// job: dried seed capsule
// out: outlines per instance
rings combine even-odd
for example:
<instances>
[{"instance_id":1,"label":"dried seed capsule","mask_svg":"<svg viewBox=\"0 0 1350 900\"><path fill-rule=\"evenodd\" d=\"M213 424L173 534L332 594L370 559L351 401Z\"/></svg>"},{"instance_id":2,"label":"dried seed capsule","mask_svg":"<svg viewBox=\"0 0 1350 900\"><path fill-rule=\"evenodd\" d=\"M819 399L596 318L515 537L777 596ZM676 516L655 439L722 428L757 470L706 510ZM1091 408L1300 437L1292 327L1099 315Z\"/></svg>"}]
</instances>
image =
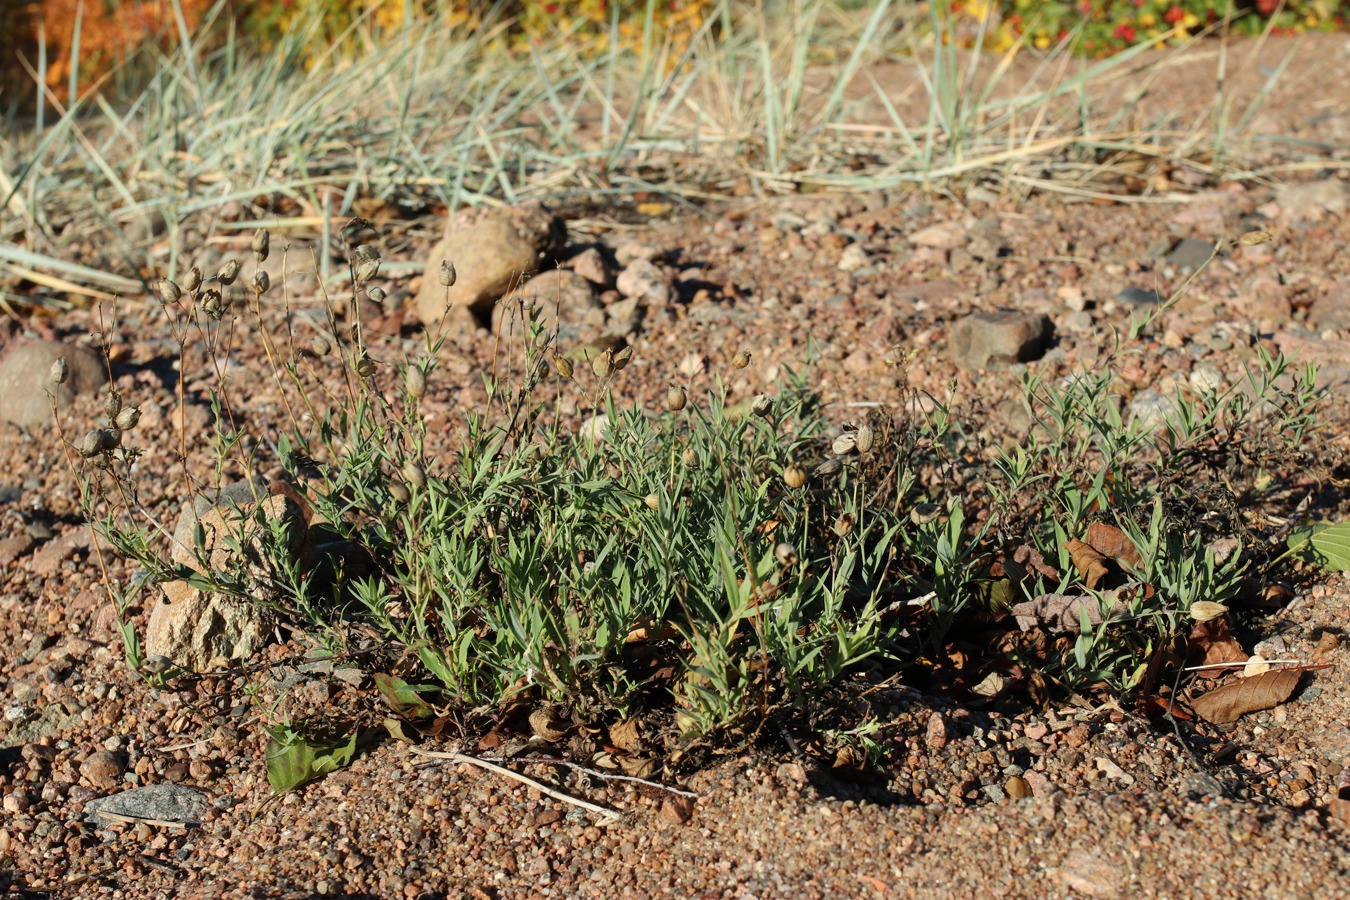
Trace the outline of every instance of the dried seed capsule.
<instances>
[{"instance_id":1,"label":"dried seed capsule","mask_svg":"<svg viewBox=\"0 0 1350 900\"><path fill-rule=\"evenodd\" d=\"M631 347L626 346L613 356L614 371L621 371L626 367L632 358L633 352Z\"/></svg>"},{"instance_id":2,"label":"dried seed capsule","mask_svg":"<svg viewBox=\"0 0 1350 900\"><path fill-rule=\"evenodd\" d=\"M571 380L574 373L573 363L568 359L564 357L555 355L554 360L554 366L560 377L566 380Z\"/></svg>"},{"instance_id":3,"label":"dried seed capsule","mask_svg":"<svg viewBox=\"0 0 1350 900\"><path fill-rule=\"evenodd\" d=\"M687 396L683 387L672 383L667 390L667 409L673 412L684 409L687 403Z\"/></svg>"},{"instance_id":4,"label":"dried seed capsule","mask_svg":"<svg viewBox=\"0 0 1350 900\"><path fill-rule=\"evenodd\" d=\"M380 260L376 258L374 259L364 259L360 261L356 267L355 275L357 283L363 283L371 281L377 276L380 265Z\"/></svg>"},{"instance_id":5,"label":"dried seed capsule","mask_svg":"<svg viewBox=\"0 0 1350 900\"><path fill-rule=\"evenodd\" d=\"M654 511L659 511L660 505L660 498L658 494L654 492L647 494L644 500L645 505L650 509Z\"/></svg>"},{"instance_id":6,"label":"dried seed capsule","mask_svg":"<svg viewBox=\"0 0 1350 900\"><path fill-rule=\"evenodd\" d=\"M553 333L546 329L538 331L534 339L534 348L541 351L547 348L553 337Z\"/></svg>"},{"instance_id":7,"label":"dried seed capsule","mask_svg":"<svg viewBox=\"0 0 1350 900\"><path fill-rule=\"evenodd\" d=\"M382 305L387 296L385 291L379 287L370 287L366 292L368 299L377 304Z\"/></svg>"},{"instance_id":8,"label":"dried seed capsule","mask_svg":"<svg viewBox=\"0 0 1350 900\"><path fill-rule=\"evenodd\" d=\"M740 369L746 368L751 363L751 354L747 351L742 350L737 352L733 357L732 362L733 367Z\"/></svg>"},{"instance_id":9,"label":"dried seed capsule","mask_svg":"<svg viewBox=\"0 0 1350 900\"><path fill-rule=\"evenodd\" d=\"M208 288L199 294L199 305L203 313L213 320L218 320L223 317L224 309L223 299L219 290L212 288Z\"/></svg>"},{"instance_id":10,"label":"dried seed capsule","mask_svg":"<svg viewBox=\"0 0 1350 900\"><path fill-rule=\"evenodd\" d=\"M200 267L192 266L188 271L184 279L182 289L188 292L194 292L200 288L204 278L203 272Z\"/></svg>"},{"instance_id":11,"label":"dried seed capsule","mask_svg":"<svg viewBox=\"0 0 1350 900\"><path fill-rule=\"evenodd\" d=\"M359 375L364 378L373 376L376 370L376 366L369 358L363 357L356 363L356 370Z\"/></svg>"},{"instance_id":12,"label":"dried seed capsule","mask_svg":"<svg viewBox=\"0 0 1350 900\"><path fill-rule=\"evenodd\" d=\"M875 440L875 435L874 430L870 425L862 424L857 429L854 436L856 448L858 452L864 454L870 451L874 444Z\"/></svg>"},{"instance_id":13,"label":"dried seed capsule","mask_svg":"<svg viewBox=\"0 0 1350 900\"><path fill-rule=\"evenodd\" d=\"M120 412L122 408L122 401L120 395L114 392L110 391L104 405L104 413L106 417L110 422L114 420Z\"/></svg>"},{"instance_id":14,"label":"dried seed capsule","mask_svg":"<svg viewBox=\"0 0 1350 900\"><path fill-rule=\"evenodd\" d=\"M607 349L592 359L591 368L595 376L602 379L608 378L614 370L613 350Z\"/></svg>"},{"instance_id":15,"label":"dried seed capsule","mask_svg":"<svg viewBox=\"0 0 1350 900\"><path fill-rule=\"evenodd\" d=\"M259 296L266 293L270 288L270 278L267 272L263 270L256 271L251 280L251 289Z\"/></svg>"},{"instance_id":16,"label":"dried seed capsule","mask_svg":"<svg viewBox=\"0 0 1350 900\"><path fill-rule=\"evenodd\" d=\"M140 408L132 406L122 409L114 419L114 426L122 431L128 431L134 429L138 423L141 413Z\"/></svg>"},{"instance_id":17,"label":"dried seed capsule","mask_svg":"<svg viewBox=\"0 0 1350 900\"><path fill-rule=\"evenodd\" d=\"M424 373L419 366L408 366L405 375L405 389L408 396L414 399L422 399L426 393L426 382Z\"/></svg>"},{"instance_id":18,"label":"dried seed capsule","mask_svg":"<svg viewBox=\"0 0 1350 900\"><path fill-rule=\"evenodd\" d=\"M697 452L694 448L690 447L685 449L682 454L682 461L685 466L691 468L697 467L699 463L699 456Z\"/></svg>"},{"instance_id":19,"label":"dried seed capsule","mask_svg":"<svg viewBox=\"0 0 1350 900\"><path fill-rule=\"evenodd\" d=\"M1220 603L1209 601L1196 601L1189 607L1189 612L1192 619L1199 622L1208 621L1225 615L1228 611L1228 607Z\"/></svg>"},{"instance_id":20,"label":"dried seed capsule","mask_svg":"<svg viewBox=\"0 0 1350 900\"><path fill-rule=\"evenodd\" d=\"M405 481L410 485L419 489L425 486L426 482L426 477L424 469L419 465L413 462L409 462L402 467L401 473Z\"/></svg>"},{"instance_id":21,"label":"dried seed capsule","mask_svg":"<svg viewBox=\"0 0 1350 900\"><path fill-rule=\"evenodd\" d=\"M378 249L368 244L360 244L355 249L354 254L357 259L363 261L372 260L377 261L381 259Z\"/></svg>"},{"instance_id":22,"label":"dried seed capsule","mask_svg":"<svg viewBox=\"0 0 1350 900\"><path fill-rule=\"evenodd\" d=\"M166 304L176 304L182 296L182 290L175 282L167 278L164 278L154 283L154 290L161 301Z\"/></svg>"},{"instance_id":23,"label":"dried seed capsule","mask_svg":"<svg viewBox=\"0 0 1350 900\"><path fill-rule=\"evenodd\" d=\"M255 258L258 263L262 263L268 258L270 247L270 234L266 228L259 228L253 237L252 244L252 248Z\"/></svg>"},{"instance_id":24,"label":"dried seed capsule","mask_svg":"<svg viewBox=\"0 0 1350 900\"><path fill-rule=\"evenodd\" d=\"M773 399L764 394L759 394L753 400L751 406L751 410L754 415L762 418L767 416L771 413L773 406Z\"/></svg>"},{"instance_id":25,"label":"dried seed capsule","mask_svg":"<svg viewBox=\"0 0 1350 900\"><path fill-rule=\"evenodd\" d=\"M832 443L831 450L835 455L842 456L852 452L856 447L856 439L854 434L850 433L844 433L835 438Z\"/></svg>"},{"instance_id":26,"label":"dried seed capsule","mask_svg":"<svg viewBox=\"0 0 1350 900\"><path fill-rule=\"evenodd\" d=\"M400 481L391 481L388 486L389 492L395 501L399 503L407 503L411 497L411 493L408 487Z\"/></svg>"},{"instance_id":27,"label":"dried seed capsule","mask_svg":"<svg viewBox=\"0 0 1350 900\"><path fill-rule=\"evenodd\" d=\"M775 557L779 564L786 568L791 567L797 563L798 559L796 548L791 544L784 542L780 542L775 549Z\"/></svg>"},{"instance_id":28,"label":"dried seed capsule","mask_svg":"<svg viewBox=\"0 0 1350 900\"><path fill-rule=\"evenodd\" d=\"M235 281L240 271L240 265L237 260L230 259L217 271L217 280L223 285L230 285Z\"/></svg>"},{"instance_id":29,"label":"dried seed capsule","mask_svg":"<svg viewBox=\"0 0 1350 900\"><path fill-rule=\"evenodd\" d=\"M325 356L331 351L331 343L327 337L323 335L317 335L310 341L310 349L315 356Z\"/></svg>"},{"instance_id":30,"label":"dried seed capsule","mask_svg":"<svg viewBox=\"0 0 1350 900\"><path fill-rule=\"evenodd\" d=\"M941 513L942 509L937 503L919 503L911 510L910 519L916 524L922 525L934 521Z\"/></svg>"},{"instance_id":31,"label":"dried seed capsule","mask_svg":"<svg viewBox=\"0 0 1350 900\"><path fill-rule=\"evenodd\" d=\"M842 469L843 465L842 461L837 458L831 458L825 460L815 467L814 474L824 477L836 474Z\"/></svg>"},{"instance_id":32,"label":"dried seed capsule","mask_svg":"<svg viewBox=\"0 0 1350 900\"><path fill-rule=\"evenodd\" d=\"M50 369L50 380L56 384L62 384L67 380L69 373L69 366L65 357L61 357L53 362Z\"/></svg>"},{"instance_id":33,"label":"dried seed capsule","mask_svg":"<svg viewBox=\"0 0 1350 900\"><path fill-rule=\"evenodd\" d=\"M457 279L457 274L454 264L448 260L443 260L440 265L438 275L438 279L441 285L446 287L450 287L454 285Z\"/></svg>"},{"instance_id":34,"label":"dried seed capsule","mask_svg":"<svg viewBox=\"0 0 1350 900\"><path fill-rule=\"evenodd\" d=\"M100 430L95 429L85 434L74 443L74 448L80 456L87 459L95 456L103 451L103 444Z\"/></svg>"},{"instance_id":35,"label":"dried seed capsule","mask_svg":"<svg viewBox=\"0 0 1350 900\"><path fill-rule=\"evenodd\" d=\"M845 537L852 532L856 522L855 516L850 513L842 513L835 521L833 525L833 531L835 535L841 538Z\"/></svg>"},{"instance_id":36,"label":"dried seed capsule","mask_svg":"<svg viewBox=\"0 0 1350 900\"><path fill-rule=\"evenodd\" d=\"M794 490L800 488L806 483L808 476L806 471L800 466L795 463L791 463L783 470L783 479L785 484L790 488Z\"/></svg>"},{"instance_id":37,"label":"dried seed capsule","mask_svg":"<svg viewBox=\"0 0 1350 900\"><path fill-rule=\"evenodd\" d=\"M121 430L114 427L98 429L98 432L101 449L108 451L114 450L120 445L122 436Z\"/></svg>"}]
</instances>

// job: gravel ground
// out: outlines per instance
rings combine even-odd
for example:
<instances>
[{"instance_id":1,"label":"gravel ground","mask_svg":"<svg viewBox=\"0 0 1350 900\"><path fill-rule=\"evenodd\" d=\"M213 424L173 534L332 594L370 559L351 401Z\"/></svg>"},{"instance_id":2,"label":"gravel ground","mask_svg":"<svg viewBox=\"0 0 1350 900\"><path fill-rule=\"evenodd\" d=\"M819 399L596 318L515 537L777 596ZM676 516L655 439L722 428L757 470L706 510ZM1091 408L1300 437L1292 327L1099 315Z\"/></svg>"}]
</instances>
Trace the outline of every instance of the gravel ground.
<instances>
[{"instance_id":1,"label":"gravel ground","mask_svg":"<svg viewBox=\"0 0 1350 900\"><path fill-rule=\"evenodd\" d=\"M136 574L121 561L96 555L77 517L77 491L49 425L0 436L0 683L6 715L0 726L0 884L9 895L65 897L824 897L855 896L1164 897L1343 896L1349 871L1350 695L1341 640L1350 611L1350 579L1304 573L1281 608L1243 618L1243 645L1333 665L1307 676L1290 703L1186 738L1113 708L1071 704L1045 711L982 708L969 697L928 696L899 684L869 694L886 760L879 771L853 775L772 742L666 779L699 798L599 778L558 765L514 762L515 769L618 814L603 818L476 767L418 757L396 741L371 738L350 767L270 803L258 712L283 699L286 711L371 716L370 688L303 662L305 645L277 644L250 671L153 687L127 673L99 570L126 585ZM905 381L959 405L993 442L1019 433L1012 367L970 370L948 351L952 325L971 311L1004 308L1050 316L1057 339L1033 366L1051 378L1093 361L1134 307L1128 290L1172 289L1203 242L1264 227L1277 241L1218 260L1123 369L1122 389L1136 396L1211 368L1232 379L1258 340L1321 364L1327 395L1321 465L1299 474L1328 517L1345 519L1346 384L1350 377L1350 183L1332 166L1289 188L1218 184L1181 204L1066 203L1061 196L1011 202L975 191L964 203L905 195L732 202L695 217L620 227L600 213L570 221L572 255L600 242L621 259L653 254L677 274L678 299L644 318L622 400L655 400L670 375L751 348L756 364L728 382L733 402L752 396L804 358L808 334L821 351L815 381L841 418L853 403L902 404ZM119 389L145 406L142 502L170 522L183 498L169 471L179 446L173 391L177 349L154 324L150 306L130 303L112 323L86 312L4 324L0 341L46 336L81 344L94 329L112 339ZM126 788L167 782L201 789L208 803L196 826L119 822L89 814L89 802ZM478 399L478 373L490 365L492 342L471 328L452 337L426 409L445 423ZM250 324L236 331L240 416L261 433L281 409ZM1271 128L1332 141L1347 125L1344 105L1330 113L1284 105ZM416 352L423 342L394 313L371 323L376 358ZM408 259L426 254L434 223L401 236ZM96 400L85 396L69 412L70 429L95 420ZM1329 64L1344 65L1343 38L1313 45ZM902 382L886 360L900 349L918 351ZM246 247L213 242L202 250L202 266ZM187 410L187 435L199 435L210 415L201 404ZM189 442L192 465L209 467L209 448ZM188 380L188 395L199 397L209 379Z\"/></svg>"}]
</instances>

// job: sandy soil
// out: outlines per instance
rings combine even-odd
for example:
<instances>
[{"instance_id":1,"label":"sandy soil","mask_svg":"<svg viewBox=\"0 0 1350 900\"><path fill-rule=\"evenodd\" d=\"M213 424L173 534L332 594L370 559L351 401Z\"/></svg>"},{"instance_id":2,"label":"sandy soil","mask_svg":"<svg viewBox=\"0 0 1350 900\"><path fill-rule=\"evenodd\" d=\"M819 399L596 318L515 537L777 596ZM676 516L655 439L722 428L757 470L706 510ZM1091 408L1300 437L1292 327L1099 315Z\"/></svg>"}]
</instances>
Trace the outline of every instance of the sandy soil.
<instances>
[{"instance_id":1,"label":"sandy soil","mask_svg":"<svg viewBox=\"0 0 1350 900\"><path fill-rule=\"evenodd\" d=\"M623 814L609 821L472 766L427 760L372 731L351 767L269 804L259 710L285 695L286 710L369 710L369 690L303 661L303 643L277 645L249 671L152 687L128 671L54 428L7 429L0 438L0 624L0 677L7 717L0 725L0 884L11 897L836 897L840 896L1237 897L1343 896L1350 871L1350 677L1341 640L1350 610L1350 582L1344 576L1300 575L1283 607L1242 616L1243 644L1334 666L1307 676L1290 703L1180 736L1110 706L982 707L969 696L927 696L900 683L868 695L885 758L877 771L850 774L774 739L668 778L699 798L599 779L555 764L515 764L522 773ZM1132 309L1122 289L1171 290L1186 274L1169 256L1184 237L1208 241L1263 227L1277 240L1218 260L1155 332L1121 378L1131 393L1186 377L1201 363L1235 376L1257 340L1321 364L1328 426L1299 482L1327 517L1347 518L1345 384L1350 378L1350 185L1344 165L1325 158L1287 171L1295 185L1223 182L1160 202L1077 202L1058 194L1019 199L979 190L960 201L909 195L743 199L632 225L632 211L593 211L571 221L570 255L593 244L651 248L680 274L681 298L642 320L632 370L617 399L652 400L680 366L750 348L756 363L729 384L734 400L752 396L805 358L808 335L821 352L815 379L839 421L855 403L902 404L907 396L888 357L913 349L907 382L955 404L994 442L1018 434L1012 366L973 372L955 364L946 342L952 322L975 309L1045 312L1055 324L1056 342L1033 366L1051 378L1095 361ZM129 303L112 323L89 312L6 323L4 342L45 335L83 344L94 329L111 337L118 388L146 406L143 499L154 514L172 519L183 497L169 470L179 444L173 420L176 352L148 304ZM200 787L211 806L194 827L111 821L87 814L86 803L124 788L168 782ZM478 373L491 363L492 341L470 328L452 338L427 406L446 421L478 397ZM1320 96L1276 103L1262 129L1334 146L1346 135L1348 98L1327 106ZM243 419L263 432L281 413L253 328L244 321L235 336ZM369 328L378 355L417 351L422 336L396 313ZM1313 40L1295 62L1306 73L1347 66L1344 37ZM439 228L427 222L404 231L398 253L416 260ZM951 249L916 245L911 237L944 222L959 239ZM95 419L96 400L84 397L67 414L71 429ZM201 265L248 248L219 239L201 250ZM109 575L125 585L135 572L109 557ZM209 467L209 447L189 445L192 466ZM209 378L194 373L186 388L199 402ZM1200 83L1169 68L1163 86ZM200 404L189 415L189 434L206 423Z\"/></svg>"}]
</instances>

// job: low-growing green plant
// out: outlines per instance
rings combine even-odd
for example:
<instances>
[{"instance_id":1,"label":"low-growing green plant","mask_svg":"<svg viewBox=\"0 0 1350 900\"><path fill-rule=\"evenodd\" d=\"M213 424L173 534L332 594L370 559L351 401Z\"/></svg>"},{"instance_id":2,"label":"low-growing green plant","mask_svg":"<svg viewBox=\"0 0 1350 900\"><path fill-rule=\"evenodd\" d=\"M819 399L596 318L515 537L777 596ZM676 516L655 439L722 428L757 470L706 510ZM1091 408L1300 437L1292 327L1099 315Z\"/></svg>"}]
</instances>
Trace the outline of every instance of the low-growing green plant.
<instances>
[{"instance_id":1,"label":"low-growing green plant","mask_svg":"<svg viewBox=\"0 0 1350 900\"><path fill-rule=\"evenodd\" d=\"M1155 651L1180 633L1195 602L1224 603L1236 596L1251 563L1240 547L1249 526L1237 515L1239 493L1252 493L1258 479L1294 466L1318 419L1314 366L1292 367L1287 358L1256 341L1241 377L1225 386L1205 382L1176 387L1172 396L1158 395L1159 409L1137 409L1130 415L1117 391L1118 362L1140 352L1137 342L1193 281L1193 274L1171 298L1133 320L1125 336L1101 364L1053 383L1027 370L1022 376L1024 398L1033 423L1030 443L1001 451L994 464L999 476L991 488L1004 540L1018 534L1048 559L1057 560L1063 576L1058 586L1047 584L1043 575L1025 588L1030 594L1071 591L1083 575L1071 547L1097 521L1120 527L1141 560L1129 573L1139 586L1124 592L1087 589L1083 593L1099 599L1101 614L1094 623L1085 615L1072 646L1063 646L1051 668L1069 685L1103 683L1120 692L1136 686ZM1216 548L1216 538L1232 539L1238 547ZM1255 232L1243 239L1252 244L1269 237Z\"/></svg>"}]
</instances>

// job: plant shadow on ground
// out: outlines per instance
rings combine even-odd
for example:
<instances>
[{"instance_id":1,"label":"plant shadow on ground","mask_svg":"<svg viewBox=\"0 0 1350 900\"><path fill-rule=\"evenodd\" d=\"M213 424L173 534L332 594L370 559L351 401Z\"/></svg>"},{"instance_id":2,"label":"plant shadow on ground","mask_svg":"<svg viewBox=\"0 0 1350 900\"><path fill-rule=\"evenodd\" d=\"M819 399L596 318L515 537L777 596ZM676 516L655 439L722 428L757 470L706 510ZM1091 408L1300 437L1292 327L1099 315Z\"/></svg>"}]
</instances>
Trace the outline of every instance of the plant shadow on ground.
<instances>
[{"instance_id":1,"label":"plant shadow on ground","mask_svg":"<svg viewBox=\"0 0 1350 900\"><path fill-rule=\"evenodd\" d=\"M384 708L367 707L357 721L403 739L444 735L507 755L542 746L630 778L687 771L728 753L779 741L797 757L829 762L835 774L819 784L831 792L885 760L888 750L868 697L898 684L1003 710L1087 696L1176 726L1182 670L1195 649L1197 625L1261 603L1272 572L1306 542L1277 557L1270 542L1288 531L1238 508L1280 509L1317 426L1314 374L1268 352L1258 339L1241 380L1181 387L1156 410L1130 415L1114 392L1115 368L1189 284L1132 323L1100 365L1050 384L1027 370L1021 386L1032 425L1027 439L1004 448L983 447L959 412L914 391L900 408L834 423L810 385L811 371L787 372L777 392L729 407L720 374L704 397L677 379L668 383L663 411L617 405L610 390L628 369L633 349L611 350L574 362L536 308L515 297L516 326L502 325L500 367L484 377L485 404L452 436L430 433L420 405L436 382L440 339L429 332L422 355L398 362L373 359L365 341L358 291L374 296L381 261L356 222L347 231L353 292L343 317L329 303L325 333L299 347L290 315L270 334L261 301L270 291L268 232L254 236L254 269L241 292L239 263L156 287L181 358L198 353L214 377L216 479L279 465L285 476L247 489L223 507L205 484L191 489L209 502L174 532L148 515L139 498L132 436L140 413L110 392L103 425L65 445L83 477L85 512L102 540L148 573L138 586L223 597L323 646L329 664L360 657ZM232 316L252 317L284 398L289 427L251 440L234 424L225 332ZM322 736L264 704L273 788L284 791L351 761L358 733ZM109 580L130 664L157 679L180 677L177 660L147 660L128 616L139 595ZM725 374L755 364L744 351L723 362ZM457 272L448 265L439 273L449 306Z\"/></svg>"}]
</instances>

